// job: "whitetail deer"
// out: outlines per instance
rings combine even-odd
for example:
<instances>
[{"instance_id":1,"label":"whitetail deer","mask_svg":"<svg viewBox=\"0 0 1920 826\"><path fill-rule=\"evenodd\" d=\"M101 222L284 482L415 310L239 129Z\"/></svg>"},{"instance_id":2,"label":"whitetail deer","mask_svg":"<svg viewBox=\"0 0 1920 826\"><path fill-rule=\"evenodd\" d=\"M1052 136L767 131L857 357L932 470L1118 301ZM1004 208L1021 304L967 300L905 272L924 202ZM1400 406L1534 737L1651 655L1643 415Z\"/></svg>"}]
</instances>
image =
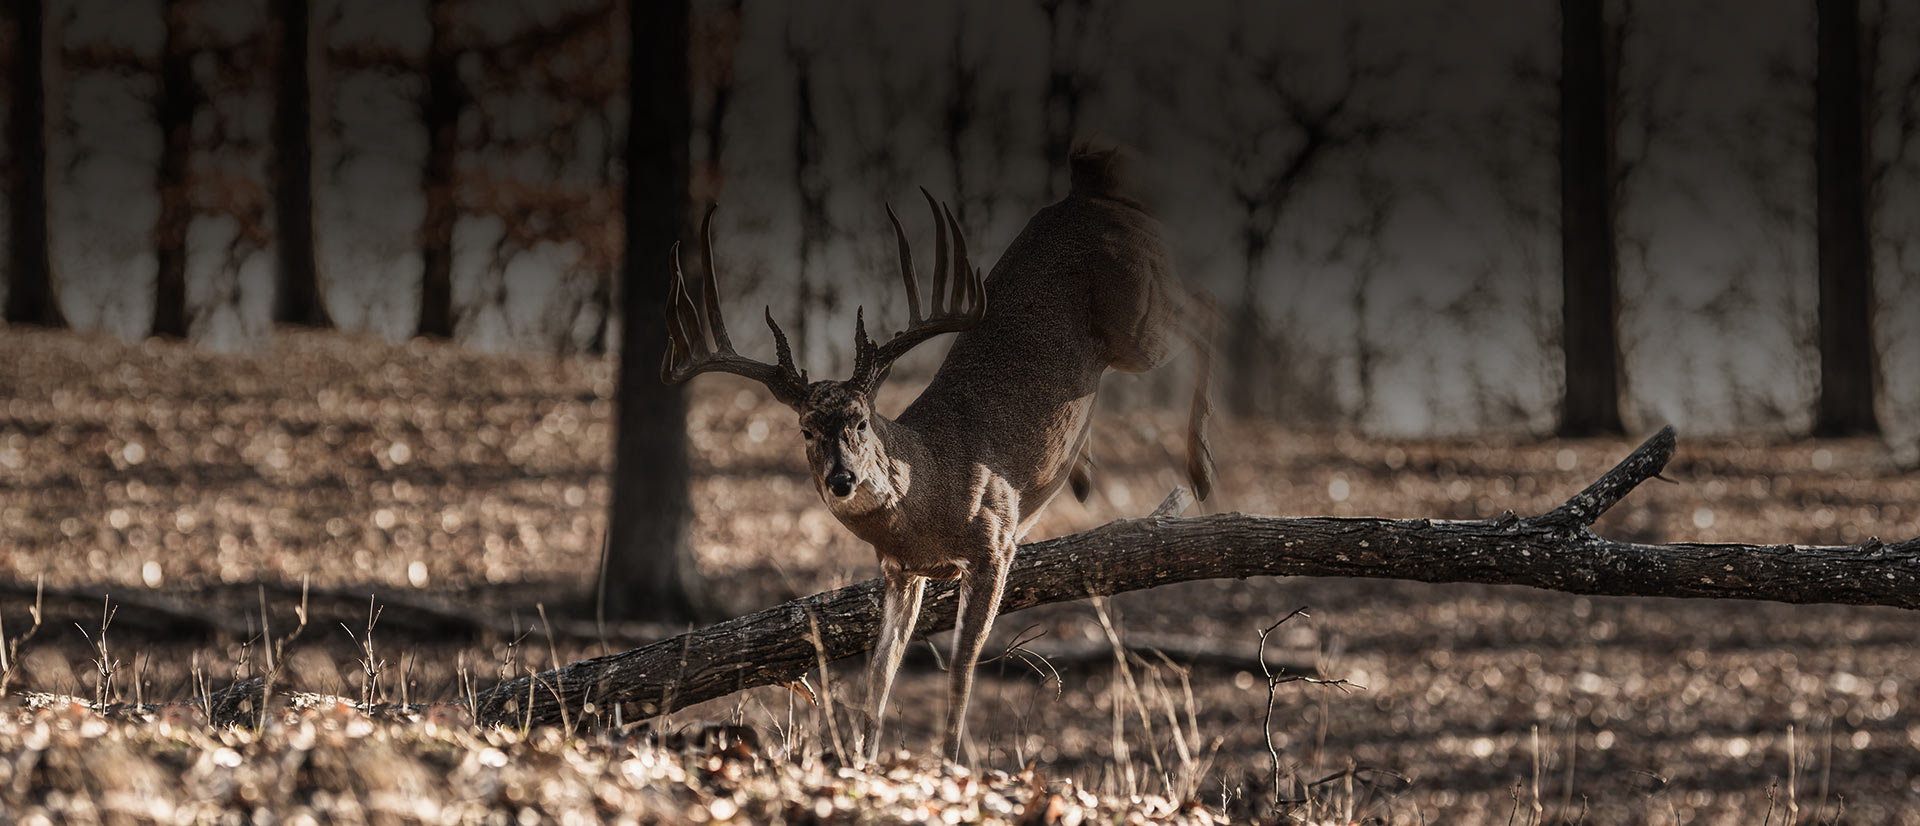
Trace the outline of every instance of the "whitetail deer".
<instances>
[{"instance_id":1,"label":"whitetail deer","mask_svg":"<svg viewBox=\"0 0 1920 826\"><path fill-rule=\"evenodd\" d=\"M702 372L730 372L759 381L798 413L814 483L830 511L850 530L875 548L885 579L883 614L868 685L869 760L876 756L888 693L915 624L928 578L962 580L944 742L958 758L975 663L997 613L1015 547L1051 499L1068 483L1083 501L1091 485L1090 414L1101 377L1109 367L1137 373L1164 363L1183 337L1199 343L1200 367L1189 425L1187 470L1202 500L1211 488L1211 459L1205 436L1210 349L1196 330L1154 219L1116 190L1115 153L1080 150L1072 157L1072 193L1032 218L986 279L970 264L965 239L952 215L925 193L937 227L931 307L924 317L908 237L889 206L910 308L909 326L882 345L867 338L863 309L856 315L856 361L850 380L811 382L795 367L787 339L767 311L776 344L777 365L743 358L733 351L719 309L710 232L711 210L703 227L705 281L699 308L685 287L676 245L668 316L670 339L662 380L676 384ZM895 360L917 344L945 332L961 333L924 392L894 420L876 414L872 401Z\"/></svg>"}]
</instances>

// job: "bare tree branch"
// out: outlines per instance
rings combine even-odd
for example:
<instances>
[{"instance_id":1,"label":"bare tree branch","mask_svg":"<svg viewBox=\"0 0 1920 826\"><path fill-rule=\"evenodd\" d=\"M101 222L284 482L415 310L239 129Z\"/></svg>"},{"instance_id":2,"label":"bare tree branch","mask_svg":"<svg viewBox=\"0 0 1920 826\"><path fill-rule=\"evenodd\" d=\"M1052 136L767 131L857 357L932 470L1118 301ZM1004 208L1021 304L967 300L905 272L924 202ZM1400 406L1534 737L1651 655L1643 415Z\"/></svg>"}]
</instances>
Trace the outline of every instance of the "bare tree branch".
<instances>
[{"instance_id":1,"label":"bare tree branch","mask_svg":"<svg viewBox=\"0 0 1920 826\"><path fill-rule=\"evenodd\" d=\"M1652 437L1599 480L1546 515L1467 521L1329 517L1285 518L1232 513L1189 518L1158 516L1118 521L1081 533L1025 545L1015 560L1004 602L1007 611L1184 581L1261 576L1335 576L1522 585L1580 594L1759 599L1793 603L1845 603L1920 608L1920 538L1889 546L1874 538L1855 546L1696 544L1645 545L1604 539L1590 532L1590 524L1640 483L1659 474L1673 454L1676 439L1670 427ZM507 682L477 698L480 721L554 723L562 718L559 692L528 692L529 682L568 686L565 714L576 714L586 701L603 711L619 702L642 718L754 687L793 682L819 663L859 654L872 646L880 596L878 579L791 602L660 642ZM955 617L955 588L948 582L928 591L920 627L923 635L950 629Z\"/></svg>"}]
</instances>

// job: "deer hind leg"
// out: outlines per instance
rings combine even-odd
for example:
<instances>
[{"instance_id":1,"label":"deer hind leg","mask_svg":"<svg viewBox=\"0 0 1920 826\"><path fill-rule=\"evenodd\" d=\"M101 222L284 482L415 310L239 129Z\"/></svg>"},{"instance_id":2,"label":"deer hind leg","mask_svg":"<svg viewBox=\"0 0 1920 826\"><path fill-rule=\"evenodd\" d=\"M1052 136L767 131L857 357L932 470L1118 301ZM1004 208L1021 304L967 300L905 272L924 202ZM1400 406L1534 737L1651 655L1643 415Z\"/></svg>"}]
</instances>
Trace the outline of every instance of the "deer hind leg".
<instances>
[{"instance_id":1,"label":"deer hind leg","mask_svg":"<svg viewBox=\"0 0 1920 826\"><path fill-rule=\"evenodd\" d=\"M1213 341L1219 315L1216 301L1209 291L1199 290L1194 293L1188 303L1188 320L1183 324L1195 354L1195 383L1192 395L1187 438L1187 470L1197 500L1204 501L1210 494L1215 475L1215 467L1207 427L1213 411L1211 392Z\"/></svg>"},{"instance_id":2,"label":"deer hind leg","mask_svg":"<svg viewBox=\"0 0 1920 826\"><path fill-rule=\"evenodd\" d=\"M1189 291L1179 286L1169 271L1155 270L1138 278L1129 286L1115 287L1117 295L1097 295L1095 325L1107 347L1113 369L1138 374L1170 362L1182 341L1193 349L1195 378L1187 436L1187 471L1197 499L1207 500L1213 485L1215 470L1207 428L1212 413L1211 382L1214 335L1220 313L1217 300L1206 290Z\"/></svg>"},{"instance_id":3,"label":"deer hind leg","mask_svg":"<svg viewBox=\"0 0 1920 826\"><path fill-rule=\"evenodd\" d=\"M1069 471L1069 484L1077 501L1086 502L1092 492L1095 464L1091 451L1092 446L1091 439L1092 419L1090 415L1086 424L1083 428L1076 447L1073 462Z\"/></svg>"},{"instance_id":4,"label":"deer hind leg","mask_svg":"<svg viewBox=\"0 0 1920 826\"><path fill-rule=\"evenodd\" d=\"M1090 444L1077 453L1069 475L1069 481L1073 494L1078 502L1085 502L1089 498L1093 485L1094 463L1090 455Z\"/></svg>"},{"instance_id":5,"label":"deer hind leg","mask_svg":"<svg viewBox=\"0 0 1920 826\"><path fill-rule=\"evenodd\" d=\"M926 577L889 569L885 574L885 588L879 636L870 666L866 710L870 723L869 737L866 746L868 762L878 761L885 710L891 686L912 633L921 606Z\"/></svg>"},{"instance_id":6,"label":"deer hind leg","mask_svg":"<svg viewBox=\"0 0 1920 826\"><path fill-rule=\"evenodd\" d=\"M956 762L961 758L965 716L973 682L973 672L985 641L998 612L1012 558L1012 547L994 551L990 564L968 571L962 582L954 645L950 668L949 704L945 733L946 750Z\"/></svg>"}]
</instances>

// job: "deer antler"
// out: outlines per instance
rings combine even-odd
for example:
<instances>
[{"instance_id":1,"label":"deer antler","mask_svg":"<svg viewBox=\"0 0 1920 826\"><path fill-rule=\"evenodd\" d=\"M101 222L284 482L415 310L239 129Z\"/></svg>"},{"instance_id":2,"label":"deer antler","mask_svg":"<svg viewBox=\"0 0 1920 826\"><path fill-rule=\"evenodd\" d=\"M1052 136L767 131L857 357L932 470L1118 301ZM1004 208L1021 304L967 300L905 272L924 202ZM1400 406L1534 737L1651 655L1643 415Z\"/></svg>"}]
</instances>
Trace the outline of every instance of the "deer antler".
<instances>
[{"instance_id":1,"label":"deer antler","mask_svg":"<svg viewBox=\"0 0 1920 826\"><path fill-rule=\"evenodd\" d=\"M711 237L711 221L716 207L709 207L702 224L704 279L701 306L696 308L684 282L677 241L672 248L672 275L669 291L667 317L669 332L668 350L661 369L661 380L667 384L679 384L700 373L723 372L744 376L764 384L778 400L796 408L806 399L808 381L805 373L795 368L788 340L767 309L765 319L775 338L778 364L769 364L739 356L733 349L720 311Z\"/></svg>"},{"instance_id":2,"label":"deer antler","mask_svg":"<svg viewBox=\"0 0 1920 826\"><path fill-rule=\"evenodd\" d=\"M935 268L928 315L923 318L916 274L908 239L890 204L886 209L897 238L902 276L909 300L910 318L908 327L883 344L876 345L865 333L863 307L856 313L856 358L852 382L870 394L884 381L894 361L919 344L939 334L964 331L979 323L985 312L985 288L981 272L970 264L964 235L950 212L923 188L922 193L933 213L936 224ZM954 240L953 281L949 295L947 237L950 229Z\"/></svg>"}]
</instances>

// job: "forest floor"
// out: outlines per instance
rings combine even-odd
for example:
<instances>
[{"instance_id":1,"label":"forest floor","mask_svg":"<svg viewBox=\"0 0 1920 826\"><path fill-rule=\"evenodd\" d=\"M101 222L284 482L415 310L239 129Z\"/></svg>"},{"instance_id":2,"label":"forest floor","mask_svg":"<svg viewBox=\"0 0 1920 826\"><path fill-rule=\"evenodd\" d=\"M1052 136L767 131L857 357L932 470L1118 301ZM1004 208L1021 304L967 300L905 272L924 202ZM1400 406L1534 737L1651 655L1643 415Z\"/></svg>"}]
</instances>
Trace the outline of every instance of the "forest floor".
<instances>
[{"instance_id":1,"label":"forest floor","mask_svg":"<svg viewBox=\"0 0 1920 826\"><path fill-rule=\"evenodd\" d=\"M605 519L613 368L608 358L481 355L448 345L395 345L339 334L282 332L268 353L227 357L179 345L0 330L0 636L29 630L39 582L41 624L8 661L11 696L0 705L0 801L26 821L186 820L213 810L281 809L288 819L436 822L519 808L654 821L1140 820L1287 817L1308 822L1857 823L1920 823L1920 614L1893 609L1575 596L1516 587L1315 579L1197 582L1011 614L1000 621L975 694L969 772L914 758L862 771L838 763L857 727L785 688L757 689L617 732L475 731L455 707L420 720L373 720L335 697L448 701L507 676L655 638L676 628L595 624L590 593ZM1216 422L1217 496L1192 512L1463 518L1542 512L1591 481L1638 443L1634 440L1385 440L1224 416ZM1833 544L1920 536L1920 472L1895 467L1878 441L1681 435L1665 484L1643 485L1595 526L1617 538ZM702 572L730 614L876 576L872 552L837 525L810 490L792 414L745 381L717 378L693 383L695 538ZM1029 538L1059 535L1148 511L1180 477L1184 414L1105 401L1096 432L1100 479L1089 503L1057 500ZM272 667L279 697L264 731L209 730L186 708L103 719L85 701L177 701ZM927 752L942 714L945 678L929 645L917 648L903 673L885 745ZM1257 652L1258 633L1300 607L1268 640L1267 661L1345 684L1267 683ZM827 700L857 704L862 663L851 659L812 683ZM912 383L896 379L881 407L897 412ZM707 743L706 731L752 738L754 747Z\"/></svg>"}]
</instances>

